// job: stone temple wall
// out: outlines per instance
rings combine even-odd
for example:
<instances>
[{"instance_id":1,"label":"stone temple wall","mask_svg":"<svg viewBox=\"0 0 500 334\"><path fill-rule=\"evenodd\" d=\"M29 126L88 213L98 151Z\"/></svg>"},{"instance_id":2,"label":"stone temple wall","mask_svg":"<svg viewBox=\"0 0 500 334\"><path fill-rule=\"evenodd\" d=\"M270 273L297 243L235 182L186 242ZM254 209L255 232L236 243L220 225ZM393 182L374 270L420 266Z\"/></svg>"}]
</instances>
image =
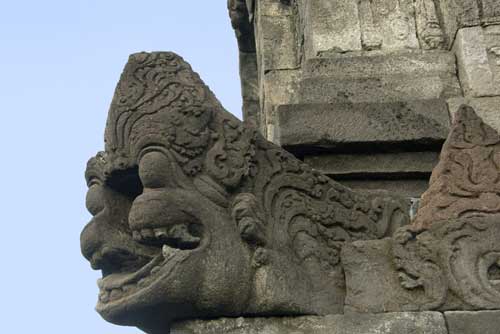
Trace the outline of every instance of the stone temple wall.
<instances>
[{"instance_id":1,"label":"stone temple wall","mask_svg":"<svg viewBox=\"0 0 500 334\"><path fill-rule=\"evenodd\" d=\"M433 171L429 187L422 196L422 204L411 223L397 228L386 237L379 238L351 239L341 245L340 262L345 292L337 290L335 294L344 296L340 309L330 310L319 316L294 316L287 313L273 314L287 317L255 317L225 318L177 322L172 328L173 334L289 334L500 334L500 245L498 241L500 234L500 169L500 135L492 128L484 123L469 106L461 106L457 112L442 150L439 163ZM331 281L335 276L322 277L313 267L307 267L311 274L324 282ZM273 289L281 289L285 284L274 280ZM302 252L312 249L302 242L298 248ZM328 286L321 294L333 291L333 286ZM338 238L340 230L331 232ZM308 292L314 294L315 288Z\"/></svg>"},{"instance_id":2,"label":"stone temple wall","mask_svg":"<svg viewBox=\"0 0 500 334\"><path fill-rule=\"evenodd\" d=\"M240 49L241 74L245 119L254 122L268 139L281 145L314 167L355 189L372 190L384 189L407 198L418 198L426 190L432 169L437 163L441 146L449 130L450 119L462 103L470 104L485 121L496 129L500 129L500 0L356 0L229 0L232 21L237 33Z\"/></svg>"},{"instance_id":3,"label":"stone temple wall","mask_svg":"<svg viewBox=\"0 0 500 334\"><path fill-rule=\"evenodd\" d=\"M89 190L85 201L92 218L81 232L81 252L94 269L102 271L96 310L106 320L118 325L135 326L149 334L500 334L500 96L500 0L229 0L230 17L239 41L244 119L243 123L226 110L187 62L172 51L131 54L118 83L107 117L104 151L89 159L85 175Z\"/></svg>"}]
</instances>

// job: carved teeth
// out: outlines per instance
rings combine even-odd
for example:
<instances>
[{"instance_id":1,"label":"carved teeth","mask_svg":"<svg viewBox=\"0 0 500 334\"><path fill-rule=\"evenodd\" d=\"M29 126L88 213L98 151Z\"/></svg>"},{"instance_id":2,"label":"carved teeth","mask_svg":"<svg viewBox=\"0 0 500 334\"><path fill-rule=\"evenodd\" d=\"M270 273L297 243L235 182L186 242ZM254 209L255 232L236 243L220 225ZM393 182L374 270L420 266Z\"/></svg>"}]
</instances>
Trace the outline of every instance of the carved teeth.
<instances>
[{"instance_id":1,"label":"carved teeth","mask_svg":"<svg viewBox=\"0 0 500 334\"><path fill-rule=\"evenodd\" d=\"M140 241L142 240L142 236L140 232L138 231L133 231L133 239L136 241Z\"/></svg>"},{"instance_id":2,"label":"carved teeth","mask_svg":"<svg viewBox=\"0 0 500 334\"><path fill-rule=\"evenodd\" d=\"M180 250L172 248L171 247L167 245L163 245L162 250L162 254L165 259L168 259L175 255Z\"/></svg>"},{"instance_id":3,"label":"carved teeth","mask_svg":"<svg viewBox=\"0 0 500 334\"><path fill-rule=\"evenodd\" d=\"M104 290L100 292L99 297L99 301L103 303L107 303L109 301L110 297L110 293L108 291L104 291Z\"/></svg>"},{"instance_id":4,"label":"carved teeth","mask_svg":"<svg viewBox=\"0 0 500 334\"><path fill-rule=\"evenodd\" d=\"M178 240L179 242L185 246L195 245L199 243L201 238L193 236L189 231L187 226L183 224L179 224L172 227L169 232L169 236L174 239Z\"/></svg>"},{"instance_id":5,"label":"carved teeth","mask_svg":"<svg viewBox=\"0 0 500 334\"><path fill-rule=\"evenodd\" d=\"M97 285L100 290L102 290L104 286L103 279L101 278L100 277L97 281Z\"/></svg>"},{"instance_id":6,"label":"carved teeth","mask_svg":"<svg viewBox=\"0 0 500 334\"><path fill-rule=\"evenodd\" d=\"M152 229L143 229L142 231L141 229L141 234L144 239L150 239L154 238L154 233Z\"/></svg>"},{"instance_id":7,"label":"carved teeth","mask_svg":"<svg viewBox=\"0 0 500 334\"><path fill-rule=\"evenodd\" d=\"M169 244L182 249L187 248L195 248L201 241L200 237L193 235L187 225L182 223L167 227L147 228L133 231L132 234L134 240L140 242L151 242L163 244Z\"/></svg>"},{"instance_id":8,"label":"carved teeth","mask_svg":"<svg viewBox=\"0 0 500 334\"><path fill-rule=\"evenodd\" d=\"M117 288L118 289L114 289L110 292L109 297L112 300L120 299L123 295L123 291L122 290Z\"/></svg>"},{"instance_id":9,"label":"carved teeth","mask_svg":"<svg viewBox=\"0 0 500 334\"><path fill-rule=\"evenodd\" d=\"M161 271L164 260L163 256L158 255L136 272L124 273L115 273L107 275L96 282L100 289L99 298L99 302L103 304L116 301L133 294L138 290L151 284L155 278L154 274L158 273ZM167 252L167 254L175 254L175 250L172 252Z\"/></svg>"},{"instance_id":10,"label":"carved teeth","mask_svg":"<svg viewBox=\"0 0 500 334\"><path fill-rule=\"evenodd\" d=\"M154 234L156 238L160 239L164 239L168 237L168 235L167 228L155 228L154 230Z\"/></svg>"}]
</instances>

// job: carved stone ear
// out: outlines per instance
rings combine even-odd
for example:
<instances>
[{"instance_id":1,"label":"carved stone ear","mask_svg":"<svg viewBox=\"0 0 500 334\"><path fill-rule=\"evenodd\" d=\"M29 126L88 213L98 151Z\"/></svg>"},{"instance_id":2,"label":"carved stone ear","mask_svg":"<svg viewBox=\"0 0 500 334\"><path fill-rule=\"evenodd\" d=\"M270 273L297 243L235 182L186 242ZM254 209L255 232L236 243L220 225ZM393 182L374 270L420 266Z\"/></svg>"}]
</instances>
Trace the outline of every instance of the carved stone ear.
<instances>
[{"instance_id":1,"label":"carved stone ear","mask_svg":"<svg viewBox=\"0 0 500 334\"><path fill-rule=\"evenodd\" d=\"M232 206L232 216L239 229L241 238L254 248L259 247L266 246L267 242L266 229L263 212L260 208L254 195L250 193L241 193L236 196Z\"/></svg>"}]
</instances>

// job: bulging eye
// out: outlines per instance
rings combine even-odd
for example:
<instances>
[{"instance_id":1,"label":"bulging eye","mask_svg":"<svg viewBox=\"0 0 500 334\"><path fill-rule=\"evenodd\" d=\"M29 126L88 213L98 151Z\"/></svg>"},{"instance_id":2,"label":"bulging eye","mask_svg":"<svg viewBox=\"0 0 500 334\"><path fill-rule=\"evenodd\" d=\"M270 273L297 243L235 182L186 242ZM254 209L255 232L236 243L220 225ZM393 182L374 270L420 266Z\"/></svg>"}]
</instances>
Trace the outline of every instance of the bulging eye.
<instances>
[{"instance_id":1,"label":"bulging eye","mask_svg":"<svg viewBox=\"0 0 500 334\"><path fill-rule=\"evenodd\" d=\"M88 190L86 197L86 206L89 212L94 216L104 210L105 206L103 190L102 186L97 184L93 184Z\"/></svg>"},{"instance_id":2,"label":"bulging eye","mask_svg":"<svg viewBox=\"0 0 500 334\"><path fill-rule=\"evenodd\" d=\"M168 159L163 153L159 152L149 152L142 157L139 166L139 176L144 187L149 188L161 188L166 186L168 180L170 168L171 168L170 163Z\"/></svg>"}]
</instances>

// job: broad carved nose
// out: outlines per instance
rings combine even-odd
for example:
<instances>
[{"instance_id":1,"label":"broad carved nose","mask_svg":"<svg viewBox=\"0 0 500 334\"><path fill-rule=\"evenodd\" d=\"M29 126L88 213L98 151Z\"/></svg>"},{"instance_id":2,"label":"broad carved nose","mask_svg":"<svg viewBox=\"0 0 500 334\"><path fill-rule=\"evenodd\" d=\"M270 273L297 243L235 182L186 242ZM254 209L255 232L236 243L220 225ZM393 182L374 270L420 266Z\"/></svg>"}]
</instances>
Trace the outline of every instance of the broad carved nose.
<instances>
[{"instance_id":1,"label":"broad carved nose","mask_svg":"<svg viewBox=\"0 0 500 334\"><path fill-rule=\"evenodd\" d=\"M116 232L112 231L109 225L104 218L104 213L101 213L92 219L85 227L81 233L80 238L80 243L82 255L91 263L93 269L101 269L102 254L105 247L111 248L115 243L113 236Z\"/></svg>"},{"instance_id":2,"label":"broad carved nose","mask_svg":"<svg viewBox=\"0 0 500 334\"><path fill-rule=\"evenodd\" d=\"M156 249L141 245L134 241L128 228L121 223L117 224L114 220L110 220L111 217L104 211L92 219L83 230L80 237L81 247L81 251L83 255L90 263L93 269L97 270L101 270L106 274L118 271L125 265L134 263L141 265L148 259L152 258L157 253Z\"/></svg>"},{"instance_id":3,"label":"broad carved nose","mask_svg":"<svg viewBox=\"0 0 500 334\"><path fill-rule=\"evenodd\" d=\"M93 220L87 224L83 230L80 235L80 244L82 255L90 262L92 262L92 258L93 254L97 252L101 246L101 242L99 242L99 235L97 226Z\"/></svg>"}]
</instances>

